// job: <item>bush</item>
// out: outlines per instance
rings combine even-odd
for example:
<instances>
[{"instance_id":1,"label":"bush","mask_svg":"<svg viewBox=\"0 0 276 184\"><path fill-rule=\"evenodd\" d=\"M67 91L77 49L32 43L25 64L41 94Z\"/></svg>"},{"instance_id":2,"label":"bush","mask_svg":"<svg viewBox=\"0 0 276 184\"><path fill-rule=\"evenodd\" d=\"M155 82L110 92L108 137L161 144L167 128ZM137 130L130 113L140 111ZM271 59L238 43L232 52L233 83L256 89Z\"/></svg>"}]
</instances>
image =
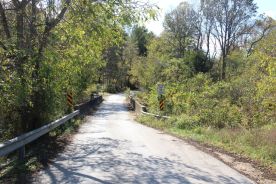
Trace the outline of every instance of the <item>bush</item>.
<instances>
[{"instance_id":1,"label":"bush","mask_svg":"<svg viewBox=\"0 0 276 184\"><path fill-rule=\"evenodd\" d=\"M203 109L202 110L199 115L200 116L200 120L202 124L214 127L215 128L220 128L229 127L231 128L239 126L242 122L242 116L237 106L233 105L226 101L223 101L219 103L215 106L216 107Z\"/></svg>"},{"instance_id":2,"label":"bush","mask_svg":"<svg viewBox=\"0 0 276 184\"><path fill-rule=\"evenodd\" d=\"M184 129L191 129L199 125L200 124L199 117L195 116L189 116L185 114L182 114L181 116L177 118L175 123L177 128Z\"/></svg>"}]
</instances>

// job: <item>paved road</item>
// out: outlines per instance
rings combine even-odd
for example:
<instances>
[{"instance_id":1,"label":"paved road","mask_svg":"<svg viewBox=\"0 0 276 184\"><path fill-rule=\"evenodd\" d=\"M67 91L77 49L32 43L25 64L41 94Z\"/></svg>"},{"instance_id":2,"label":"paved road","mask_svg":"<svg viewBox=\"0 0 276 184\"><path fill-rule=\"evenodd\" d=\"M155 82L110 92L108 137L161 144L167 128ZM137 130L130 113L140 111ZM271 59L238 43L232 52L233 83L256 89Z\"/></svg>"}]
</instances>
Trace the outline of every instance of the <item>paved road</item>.
<instances>
[{"instance_id":1,"label":"paved road","mask_svg":"<svg viewBox=\"0 0 276 184\"><path fill-rule=\"evenodd\" d=\"M124 102L125 98L122 94L109 95L93 116L89 116L86 123L80 128L80 132L74 136L73 142L67 147L65 151L58 156L48 169L40 172L34 183L70 183L74 184L79 183L103 183L108 184L112 183L116 184L123 183L147 183L151 184L158 183L179 183L183 184L188 183L229 183L245 184L253 182L213 157L201 151L181 140L151 128L149 128L135 122L132 116L125 107Z\"/></svg>"}]
</instances>

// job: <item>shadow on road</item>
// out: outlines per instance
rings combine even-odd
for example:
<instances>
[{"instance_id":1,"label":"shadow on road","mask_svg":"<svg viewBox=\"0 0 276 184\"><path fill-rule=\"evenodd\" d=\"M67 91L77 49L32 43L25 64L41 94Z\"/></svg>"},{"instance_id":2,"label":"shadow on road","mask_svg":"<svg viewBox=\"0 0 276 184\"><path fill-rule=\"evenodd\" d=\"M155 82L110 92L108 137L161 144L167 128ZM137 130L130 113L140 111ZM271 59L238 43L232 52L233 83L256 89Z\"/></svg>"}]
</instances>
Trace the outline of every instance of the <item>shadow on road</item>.
<instances>
[{"instance_id":1,"label":"shadow on road","mask_svg":"<svg viewBox=\"0 0 276 184\"><path fill-rule=\"evenodd\" d=\"M92 183L103 183L107 184L114 183L182 183L215 183L219 178L219 183L241 183L241 181L238 181L231 177L217 176L215 182L212 178L210 173L206 172L199 168L189 165L184 164L179 161L166 158L154 157L152 156L146 157L141 154L133 152L128 152L127 149L129 142L127 141L108 138L99 138L101 139L92 140L83 144L74 144L74 147L71 147L56 160L56 162L51 164L52 165L51 169L47 169L45 173L50 179L50 183L79 183L88 181ZM104 176L95 176L100 173L104 173ZM72 153L79 153L76 155L70 153ZM119 150L125 150L123 151L117 151ZM104 180L99 178L105 178ZM242 182L242 183L246 183L246 181Z\"/></svg>"},{"instance_id":2,"label":"shadow on road","mask_svg":"<svg viewBox=\"0 0 276 184\"><path fill-rule=\"evenodd\" d=\"M108 117L112 114L124 112L127 112L128 111L127 106L123 105L121 104L123 103L110 103L104 102L103 105L98 108L98 110L94 115L93 113L93 118L102 118L104 119ZM92 115L91 113L90 115Z\"/></svg>"},{"instance_id":3,"label":"shadow on road","mask_svg":"<svg viewBox=\"0 0 276 184\"><path fill-rule=\"evenodd\" d=\"M67 146L66 151L60 154L48 168L41 172L34 183L51 183L55 184L66 183L101 183L108 184L112 183L116 184L121 183L147 183L151 184L160 183L178 184L201 183L220 183L227 184L240 183L247 184L249 181L244 178L236 179L219 170L218 165L214 164L214 170L210 169L212 163L206 162L210 166L204 167L205 160L201 158L202 163L188 160L189 156L187 154L187 160L185 160L187 152L183 151L183 155L171 157L165 151L161 154L150 153L150 145L145 145L142 141L132 142L137 139L132 139L138 131L146 131L144 129L131 126L131 121L127 112L128 110L123 102L123 96L113 95L100 106L98 110L89 121L89 124L84 124L81 130L73 143ZM162 142L158 142L159 139L154 139L160 144L160 152L162 152ZM128 135L129 136L123 136L122 131ZM157 145L154 149L158 149Z\"/></svg>"}]
</instances>

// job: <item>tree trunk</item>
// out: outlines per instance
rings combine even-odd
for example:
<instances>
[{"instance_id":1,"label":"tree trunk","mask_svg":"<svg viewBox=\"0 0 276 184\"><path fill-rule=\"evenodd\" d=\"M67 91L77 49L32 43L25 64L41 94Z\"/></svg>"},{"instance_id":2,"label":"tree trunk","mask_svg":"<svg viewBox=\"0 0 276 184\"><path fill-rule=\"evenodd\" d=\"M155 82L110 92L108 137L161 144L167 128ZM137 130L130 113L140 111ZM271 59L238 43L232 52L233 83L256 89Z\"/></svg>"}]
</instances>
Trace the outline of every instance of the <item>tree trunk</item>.
<instances>
[{"instance_id":1,"label":"tree trunk","mask_svg":"<svg viewBox=\"0 0 276 184\"><path fill-rule=\"evenodd\" d=\"M21 50L22 48L23 50L24 44L24 17L23 19L24 13L24 9L22 8L17 8L16 17L16 25L17 41L17 48Z\"/></svg>"},{"instance_id":2,"label":"tree trunk","mask_svg":"<svg viewBox=\"0 0 276 184\"><path fill-rule=\"evenodd\" d=\"M221 80L225 80L226 78L226 57L223 53L222 60L221 75Z\"/></svg>"},{"instance_id":3,"label":"tree trunk","mask_svg":"<svg viewBox=\"0 0 276 184\"><path fill-rule=\"evenodd\" d=\"M17 42L16 46L19 51L23 53L24 47L24 13L25 7L23 7L19 5L17 5L16 8L16 39L17 37L16 44ZM22 99L19 107L20 119L20 125L17 126L17 135L20 135L26 131L27 127L28 119L26 103L25 99ZM23 66L24 60L24 53L23 55L22 53L23 57L21 56L16 59L16 67L18 74L20 78L21 83L21 87L24 91L26 84L26 82L24 76L24 70Z\"/></svg>"}]
</instances>

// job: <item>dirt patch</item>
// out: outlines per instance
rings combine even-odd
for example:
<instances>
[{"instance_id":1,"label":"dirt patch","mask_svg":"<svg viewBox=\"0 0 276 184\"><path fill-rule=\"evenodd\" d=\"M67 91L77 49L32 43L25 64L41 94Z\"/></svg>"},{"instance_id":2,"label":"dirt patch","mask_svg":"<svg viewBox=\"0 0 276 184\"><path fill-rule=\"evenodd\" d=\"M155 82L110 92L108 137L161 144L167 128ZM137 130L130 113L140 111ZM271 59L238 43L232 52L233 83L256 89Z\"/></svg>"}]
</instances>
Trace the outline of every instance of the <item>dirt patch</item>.
<instances>
[{"instance_id":1,"label":"dirt patch","mask_svg":"<svg viewBox=\"0 0 276 184\"><path fill-rule=\"evenodd\" d=\"M242 162L238 162L234 161L234 162L228 164L232 164L233 167L238 170L242 171L242 172L247 174L254 178L262 178L263 172L262 172L259 170L254 168L250 163Z\"/></svg>"},{"instance_id":2,"label":"dirt patch","mask_svg":"<svg viewBox=\"0 0 276 184\"><path fill-rule=\"evenodd\" d=\"M235 158L225 154L223 154L219 152L215 152L216 155L221 159L228 163L233 163L235 160Z\"/></svg>"}]
</instances>

